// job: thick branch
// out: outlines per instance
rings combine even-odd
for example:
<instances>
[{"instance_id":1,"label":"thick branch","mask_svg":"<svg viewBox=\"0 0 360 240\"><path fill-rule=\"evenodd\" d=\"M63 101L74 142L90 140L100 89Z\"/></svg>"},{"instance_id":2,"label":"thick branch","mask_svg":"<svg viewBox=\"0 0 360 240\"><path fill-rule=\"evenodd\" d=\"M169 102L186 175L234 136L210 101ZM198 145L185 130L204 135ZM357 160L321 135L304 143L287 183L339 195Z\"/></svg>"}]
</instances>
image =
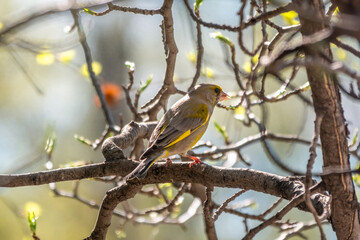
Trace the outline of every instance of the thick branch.
<instances>
[{"instance_id":1,"label":"thick branch","mask_svg":"<svg viewBox=\"0 0 360 240\"><path fill-rule=\"evenodd\" d=\"M189 163L174 163L170 165L163 163L156 163L150 168L146 178L138 180L142 185L159 183L174 182L185 182L198 183L204 185L212 185L215 187L236 188L247 189L268 194L286 199L290 199L304 191L303 183L301 178L282 177L277 175L255 170L243 168L228 168L216 167L205 164L189 167ZM52 170L33 173L21 174L4 174L0 175L0 187L12 187L29 186L47 184L54 182L68 181L116 175L119 176L126 176L137 166L136 162L117 157L117 160L108 161L104 163L94 164L78 167ZM318 195L313 198L313 204L319 215L324 211L323 206L328 201L328 197L322 195ZM113 158L119 155L118 148L114 148L112 154ZM303 210L307 210L305 204L297 206Z\"/></svg>"},{"instance_id":2,"label":"thick branch","mask_svg":"<svg viewBox=\"0 0 360 240\"><path fill-rule=\"evenodd\" d=\"M165 0L161 8L161 13L163 17L163 35L166 57L166 68L164 80L162 88L161 87L160 92L163 91L163 93L159 96L159 100L152 106L150 108L147 112L150 120L156 120L156 117L159 110L165 106L170 95L176 93L177 91L175 87L173 79L174 75L176 59L178 51L175 40L174 33L174 27L172 13L172 8L173 0Z\"/></svg>"},{"instance_id":3,"label":"thick branch","mask_svg":"<svg viewBox=\"0 0 360 240\"><path fill-rule=\"evenodd\" d=\"M106 161L111 161L118 160L119 156L124 159L124 156L121 150L125 149L136 142L136 140L145 138L149 139L153 130L156 126L157 122L145 122L139 123L132 121L125 126L119 134L112 137L106 139L103 144L102 148L102 152L106 159ZM116 148L117 154L113 154Z\"/></svg>"},{"instance_id":4,"label":"thick branch","mask_svg":"<svg viewBox=\"0 0 360 240\"><path fill-rule=\"evenodd\" d=\"M336 167L346 170L350 168L349 159L349 152L347 140L348 132L342 109L339 90L336 84L336 76L328 72L313 66L307 66L307 73L312 92L314 107L317 116L323 115L323 119L320 127L320 135L322 148L324 168L331 167ZM358 211L354 206L357 205L357 200L351 174L347 173L323 176L326 188L332 196L331 213L332 225L337 235L338 239L359 239L360 235L360 229ZM321 31L325 28L324 21L320 22L314 22L307 18L303 17L303 13L314 12L315 18L325 19L323 1L319 0L313 1L292 0L297 5L301 11L299 11L300 21L302 25L301 32L305 37ZM332 58L328 43L319 43L310 48L304 49L306 58L312 57L320 53Z\"/></svg>"},{"instance_id":5,"label":"thick branch","mask_svg":"<svg viewBox=\"0 0 360 240\"><path fill-rule=\"evenodd\" d=\"M110 223L113 211L119 203L135 196L136 193L140 190L142 186L138 184L132 183L125 183L120 186L112 189L107 192L105 197L100 208L96 224L90 236L85 240L96 240L105 239L106 234Z\"/></svg>"}]
</instances>

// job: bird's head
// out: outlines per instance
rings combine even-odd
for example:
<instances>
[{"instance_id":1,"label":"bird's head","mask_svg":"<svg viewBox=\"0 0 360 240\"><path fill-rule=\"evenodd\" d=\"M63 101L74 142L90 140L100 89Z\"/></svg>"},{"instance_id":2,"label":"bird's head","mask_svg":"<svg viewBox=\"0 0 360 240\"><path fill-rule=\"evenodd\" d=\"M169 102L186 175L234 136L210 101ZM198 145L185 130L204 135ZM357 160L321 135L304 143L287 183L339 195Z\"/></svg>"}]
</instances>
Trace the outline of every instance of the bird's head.
<instances>
[{"instance_id":1,"label":"bird's head","mask_svg":"<svg viewBox=\"0 0 360 240\"><path fill-rule=\"evenodd\" d=\"M225 100L230 99L229 95L224 92L220 86L213 84L200 84L196 86L195 87L195 88L189 92L189 96L191 97L195 96L201 98L214 105L218 102L221 101Z\"/></svg>"}]
</instances>

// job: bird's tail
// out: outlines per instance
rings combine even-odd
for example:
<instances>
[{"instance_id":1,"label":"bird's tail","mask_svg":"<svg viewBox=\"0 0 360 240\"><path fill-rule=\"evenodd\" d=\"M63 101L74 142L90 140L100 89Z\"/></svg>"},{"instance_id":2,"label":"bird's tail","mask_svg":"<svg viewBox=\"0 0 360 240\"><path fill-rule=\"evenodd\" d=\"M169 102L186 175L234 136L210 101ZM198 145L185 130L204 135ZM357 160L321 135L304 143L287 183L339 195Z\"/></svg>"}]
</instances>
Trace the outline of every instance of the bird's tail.
<instances>
[{"instance_id":1,"label":"bird's tail","mask_svg":"<svg viewBox=\"0 0 360 240\"><path fill-rule=\"evenodd\" d=\"M149 156L148 158L142 160L136 168L129 174L125 177L125 181L130 180L135 178L139 178L140 179L145 177L147 172L152 165L159 159L160 159L162 152L153 156Z\"/></svg>"}]
</instances>

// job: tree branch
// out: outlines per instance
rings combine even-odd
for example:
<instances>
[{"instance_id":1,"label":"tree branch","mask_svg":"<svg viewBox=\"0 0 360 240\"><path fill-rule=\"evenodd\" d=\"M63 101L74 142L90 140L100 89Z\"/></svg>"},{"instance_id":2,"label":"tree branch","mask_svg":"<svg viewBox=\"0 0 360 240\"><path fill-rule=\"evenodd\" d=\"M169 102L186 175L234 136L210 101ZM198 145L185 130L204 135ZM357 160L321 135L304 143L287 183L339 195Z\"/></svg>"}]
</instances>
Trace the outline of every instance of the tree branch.
<instances>
[{"instance_id":1,"label":"tree branch","mask_svg":"<svg viewBox=\"0 0 360 240\"><path fill-rule=\"evenodd\" d=\"M204 203L203 204L203 211L205 227L205 231L208 240L217 240L217 236L214 223L216 223L215 222L212 217L213 213L212 215L212 198L211 194L214 188L212 187L214 186L210 186L206 187L206 199Z\"/></svg>"},{"instance_id":2,"label":"tree branch","mask_svg":"<svg viewBox=\"0 0 360 240\"><path fill-rule=\"evenodd\" d=\"M344 117L339 90L336 83L337 82L336 75L323 70L315 66L307 66L307 73L312 92L312 96L316 115L324 115L320 127L320 135L323 158L323 164L324 168L331 167L335 167L347 170L350 170L348 142L347 140L348 134L347 124ZM322 178L330 195L332 195L331 214L332 225L336 234L338 239L359 239L360 235L359 212L355 207L358 203L351 174L345 173L323 176ZM322 31L326 28L324 19L325 17L323 1L319 0L313 1L292 0L296 4L299 10L299 16L302 27L301 32L303 36L309 36ZM326 62L325 57L332 61L329 44L323 42L317 44L312 48L304 48L305 59L313 57L322 54L324 57L319 58L319 62ZM323 19L323 21L314 22L306 17L310 9L312 9L314 19Z\"/></svg>"},{"instance_id":3,"label":"tree branch","mask_svg":"<svg viewBox=\"0 0 360 240\"><path fill-rule=\"evenodd\" d=\"M178 51L175 41L174 32L174 27L172 13L172 8L173 0L164 0L163 4L161 8L161 14L163 17L163 22L162 24L164 28L163 35L165 48L167 51L165 52L166 56L166 68L164 80L163 85L158 93L162 92L162 94L156 94L159 98L156 103L149 108L147 112L150 121L156 120L156 117L159 110L165 106L169 97L173 94L177 92L177 90L175 87L173 79L174 75L176 59ZM147 106L148 104L144 105Z\"/></svg>"},{"instance_id":4,"label":"tree branch","mask_svg":"<svg viewBox=\"0 0 360 240\"><path fill-rule=\"evenodd\" d=\"M189 163L174 163L170 165L163 163L155 163L153 167L149 169L148 176L141 180L136 180L143 185L150 184L172 182L190 182L205 185L214 185L214 187L237 188L252 190L272 195L286 199L291 199L296 195L304 191L303 183L303 179L294 177L284 177L260 171L250 169L236 168L235 169L218 167L202 164L198 166L189 167ZM119 156L118 148L114 148L112 154L113 160L102 163L94 164L78 167L53 170L22 174L0 174L0 187L15 187L39 185L48 184L54 182L69 181L108 176L125 176L131 172L137 165L135 161L126 160L119 157L115 160L116 156ZM328 197L316 195L311 197L316 210L320 215L326 210L322 207L328 201ZM299 209L306 210L306 205L299 205Z\"/></svg>"},{"instance_id":5,"label":"tree branch","mask_svg":"<svg viewBox=\"0 0 360 240\"><path fill-rule=\"evenodd\" d=\"M135 196L136 193L141 189L142 185L132 182L133 183L127 182L120 186L112 189L107 192L105 198L104 198L99 211L97 221L95 226L90 236L84 239L89 240L98 240L105 239L108 228L110 225L113 210L114 210L119 203Z\"/></svg>"}]
</instances>

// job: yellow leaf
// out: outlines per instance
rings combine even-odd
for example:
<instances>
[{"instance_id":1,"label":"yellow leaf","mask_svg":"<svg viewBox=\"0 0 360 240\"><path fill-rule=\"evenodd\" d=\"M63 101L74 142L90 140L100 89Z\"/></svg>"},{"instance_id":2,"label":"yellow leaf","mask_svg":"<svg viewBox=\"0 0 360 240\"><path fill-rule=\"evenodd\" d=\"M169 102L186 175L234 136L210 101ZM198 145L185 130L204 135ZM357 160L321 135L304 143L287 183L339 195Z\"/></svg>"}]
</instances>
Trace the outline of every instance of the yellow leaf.
<instances>
[{"instance_id":1,"label":"yellow leaf","mask_svg":"<svg viewBox=\"0 0 360 240\"><path fill-rule=\"evenodd\" d=\"M195 63L196 61L196 57L197 59L196 53L192 51L193 52L188 52L186 55L187 58L190 62Z\"/></svg>"},{"instance_id":2,"label":"yellow leaf","mask_svg":"<svg viewBox=\"0 0 360 240\"><path fill-rule=\"evenodd\" d=\"M255 65L258 61L259 59L259 54L257 54L252 57L252 61Z\"/></svg>"},{"instance_id":3,"label":"yellow leaf","mask_svg":"<svg viewBox=\"0 0 360 240\"><path fill-rule=\"evenodd\" d=\"M360 175L358 174L354 174L353 177L353 179L355 183L359 188L360 185Z\"/></svg>"},{"instance_id":4,"label":"yellow leaf","mask_svg":"<svg viewBox=\"0 0 360 240\"><path fill-rule=\"evenodd\" d=\"M335 52L335 56L340 60L345 60L347 56L345 51L343 49L339 48L337 48Z\"/></svg>"},{"instance_id":5,"label":"yellow leaf","mask_svg":"<svg viewBox=\"0 0 360 240\"><path fill-rule=\"evenodd\" d=\"M243 70L249 73L251 72L251 63L248 61L249 62L245 62L242 67Z\"/></svg>"},{"instance_id":6,"label":"yellow leaf","mask_svg":"<svg viewBox=\"0 0 360 240\"><path fill-rule=\"evenodd\" d=\"M92 64L92 68L95 74L95 75L99 75L102 71L102 67L101 63L97 62L98 61L93 61ZM81 67L80 71L82 75L87 77L89 76L88 67L87 69L87 65L85 62Z\"/></svg>"},{"instance_id":7,"label":"yellow leaf","mask_svg":"<svg viewBox=\"0 0 360 240\"><path fill-rule=\"evenodd\" d=\"M289 25L295 25L299 24L299 21L296 19L298 16L297 12L293 11L288 11L290 12L281 13L281 17L282 16L284 21Z\"/></svg>"},{"instance_id":8,"label":"yellow leaf","mask_svg":"<svg viewBox=\"0 0 360 240\"><path fill-rule=\"evenodd\" d=\"M126 236L126 232L125 232L121 229L119 229L115 231L116 236L119 240L120 239L126 238L127 234Z\"/></svg>"},{"instance_id":9,"label":"yellow leaf","mask_svg":"<svg viewBox=\"0 0 360 240\"><path fill-rule=\"evenodd\" d=\"M173 80L175 83L179 81L179 77L175 74L174 73Z\"/></svg>"},{"instance_id":10,"label":"yellow leaf","mask_svg":"<svg viewBox=\"0 0 360 240\"><path fill-rule=\"evenodd\" d=\"M339 14L339 9L337 6L335 10L333 13L334 16L338 16Z\"/></svg>"},{"instance_id":11,"label":"yellow leaf","mask_svg":"<svg viewBox=\"0 0 360 240\"><path fill-rule=\"evenodd\" d=\"M0 23L0 29L1 31L4 25L1 21Z\"/></svg>"},{"instance_id":12,"label":"yellow leaf","mask_svg":"<svg viewBox=\"0 0 360 240\"><path fill-rule=\"evenodd\" d=\"M38 64L43 65L50 65L54 63L55 59L54 55L52 53L48 52L46 53L40 53L36 55L36 60Z\"/></svg>"},{"instance_id":13,"label":"yellow leaf","mask_svg":"<svg viewBox=\"0 0 360 240\"><path fill-rule=\"evenodd\" d=\"M34 212L36 216L39 216L41 214L42 210L39 204L35 202L31 201L29 201L25 203L25 213L27 214L29 212Z\"/></svg>"},{"instance_id":14,"label":"yellow leaf","mask_svg":"<svg viewBox=\"0 0 360 240\"><path fill-rule=\"evenodd\" d=\"M309 82L307 82L301 86L300 85L300 89L304 89L304 91L310 90L311 88L309 84Z\"/></svg>"},{"instance_id":15,"label":"yellow leaf","mask_svg":"<svg viewBox=\"0 0 360 240\"><path fill-rule=\"evenodd\" d=\"M235 109L235 114L240 115L244 115L246 111L246 110L243 106L239 106L239 107Z\"/></svg>"},{"instance_id":16,"label":"yellow leaf","mask_svg":"<svg viewBox=\"0 0 360 240\"><path fill-rule=\"evenodd\" d=\"M234 116L236 119L243 120L245 119L246 110L243 106L239 106L239 107L235 109L235 116Z\"/></svg>"},{"instance_id":17,"label":"yellow leaf","mask_svg":"<svg viewBox=\"0 0 360 240\"><path fill-rule=\"evenodd\" d=\"M75 55L75 50L67 50L69 51L65 51L58 54L58 58L60 62L67 63L71 62L74 59Z\"/></svg>"},{"instance_id":18,"label":"yellow leaf","mask_svg":"<svg viewBox=\"0 0 360 240\"><path fill-rule=\"evenodd\" d=\"M214 73L212 69L208 67L204 67L206 68L202 68L201 72L202 74L203 75L209 78L213 78L214 77Z\"/></svg>"}]
</instances>

